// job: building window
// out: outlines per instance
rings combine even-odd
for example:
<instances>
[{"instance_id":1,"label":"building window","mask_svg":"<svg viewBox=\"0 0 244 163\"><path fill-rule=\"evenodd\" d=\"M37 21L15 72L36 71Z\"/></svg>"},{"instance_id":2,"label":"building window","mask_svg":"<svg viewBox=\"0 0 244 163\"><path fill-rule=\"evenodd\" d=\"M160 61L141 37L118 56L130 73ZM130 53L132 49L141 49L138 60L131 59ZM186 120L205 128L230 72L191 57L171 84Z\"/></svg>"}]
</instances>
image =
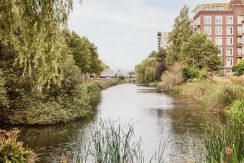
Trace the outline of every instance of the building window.
<instances>
[{"instance_id":1,"label":"building window","mask_svg":"<svg viewBox=\"0 0 244 163\"><path fill-rule=\"evenodd\" d=\"M211 35L211 27L204 27L204 31L207 35Z\"/></svg>"},{"instance_id":2,"label":"building window","mask_svg":"<svg viewBox=\"0 0 244 163\"><path fill-rule=\"evenodd\" d=\"M233 48L227 48L226 51L226 55L229 56L233 56Z\"/></svg>"},{"instance_id":3,"label":"building window","mask_svg":"<svg viewBox=\"0 0 244 163\"><path fill-rule=\"evenodd\" d=\"M211 24L211 16L204 16L204 24L208 25Z\"/></svg>"},{"instance_id":4,"label":"building window","mask_svg":"<svg viewBox=\"0 0 244 163\"><path fill-rule=\"evenodd\" d=\"M218 45L222 45L222 37L216 37L215 40L215 44Z\"/></svg>"},{"instance_id":5,"label":"building window","mask_svg":"<svg viewBox=\"0 0 244 163\"><path fill-rule=\"evenodd\" d=\"M222 24L222 16L216 16L215 19L215 24Z\"/></svg>"},{"instance_id":6,"label":"building window","mask_svg":"<svg viewBox=\"0 0 244 163\"><path fill-rule=\"evenodd\" d=\"M233 24L233 16L227 16L226 19L226 24Z\"/></svg>"},{"instance_id":7,"label":"building window","mask_svg":"<svg viewBox=\"0 0 244 163\"><path fill-rule=\"evenodd\" d=\"M226 66L233 66L233 59L231 58L227 58L226 61Z\"/></svg>"},{"instance_id":8,"label":"building window","mask_svg":"<svg viewBox=\"0 0 244 163\"><path fill-rule=\"evenodd\" d=\"M243 16L239 16L237 17L238 23L238 24L242 24L243 18Z\"/></svg>"},{"instance_id":9,"label":"building window","mask_svg":"<svg viewBox=\"0 0 244 163\"><path fill-rule=\"evenodd\" d=\"M233 45L233 37L227 37L226 40L226 44L229 45Z\"/></svg>"},{"instance_id":10,"label":"building window","mask_svg":"<svg viewBox=\"0 0 244 163\"><path fill-rule=\"evenodd\" d=\"M216 27L215 28L215 35L222 35L222 26L218 26Z\"/></svg>"},{"instance_id":11,"label":"building window","mask_svg":"<svg viewBox=\"0 0 244 163\"><path fill-rule=\"evenodd\" d=\"M226 34L229 35L233 35L233 27L226 27Z\"/></svg>"}]
</instances>

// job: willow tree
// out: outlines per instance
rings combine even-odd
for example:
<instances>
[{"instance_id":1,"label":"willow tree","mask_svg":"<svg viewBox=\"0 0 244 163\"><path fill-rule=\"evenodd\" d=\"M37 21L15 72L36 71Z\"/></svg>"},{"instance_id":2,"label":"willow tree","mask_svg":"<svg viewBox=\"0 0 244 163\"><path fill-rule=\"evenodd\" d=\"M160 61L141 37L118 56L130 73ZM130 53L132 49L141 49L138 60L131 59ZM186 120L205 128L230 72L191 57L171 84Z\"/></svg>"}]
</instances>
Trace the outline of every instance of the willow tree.
<instances>
[{"instance_id":1,"label":"willow tree","mask_svg":"<svg viewBox=\"0 0 244 163\"><path fill-rule=\"evenodd\" d=\"M136 81L141 84L149 84L150 82L154 82L156 79L156 72L155 74L157 63L156 58L152 57L150 57L146 58L144 61L143 60L141 64L137 65L135 71L136 69Z\"/></svg>"},{"instance_id":2,"label":"willow tree","mask_svg":"<svg viewBox=\"0 0 244 163\"><path fill-rule=\"evenodd\" d=\"M72 0L0 0L0 42L7 44L12 44L18 53L18 55L15 61L15 65L20 66L23 70L23 75L27 75L33 77L33 88L40 90L45 86L49 86L52 82L59 84L62 79L62 70L60 65L63 46L65 46L65 40L62 36L60 29L66 27L68 15L72 9L73 4Z\"/></svg>"}]
</instances>

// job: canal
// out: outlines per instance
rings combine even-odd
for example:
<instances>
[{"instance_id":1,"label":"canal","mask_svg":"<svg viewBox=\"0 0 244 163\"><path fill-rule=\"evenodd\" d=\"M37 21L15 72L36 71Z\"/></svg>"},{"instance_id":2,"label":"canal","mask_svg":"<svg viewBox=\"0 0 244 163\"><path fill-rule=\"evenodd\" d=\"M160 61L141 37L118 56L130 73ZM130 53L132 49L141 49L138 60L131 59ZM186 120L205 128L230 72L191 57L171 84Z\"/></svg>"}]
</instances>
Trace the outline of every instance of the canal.
<instances>
[{"instance_id":1,"label":"canal","mask_svg":"<svg viewBox=\"0 0 244 163\"><path fill-rule=\"evenodd\" d=\"M68 153L72 150L70 144L84 137L89 136L89 131L101 120L107 120L114 121L121 124L133 124L135 132L135 139L141 139L142 143L142 149L144 153L146 162L154 153L158 148L160 143L168 141L164 155L165 162L183 162L184 159L194 158L196 156L203 155L203 148L201 142L202 129L208 119L214 116L209 113L205 113L201 107L191 104L185 102L166 94L158 92L154 89L133 84L122 84L102 91L98 98L98 102L93 106L96 111L96 116L86 120L78 121L64 125L35 128L21 128L21 134L19 139L25 143L25 145L33 149L39 154L40 162L59 162L62 153Z\"/></svg>"}]
</instances>

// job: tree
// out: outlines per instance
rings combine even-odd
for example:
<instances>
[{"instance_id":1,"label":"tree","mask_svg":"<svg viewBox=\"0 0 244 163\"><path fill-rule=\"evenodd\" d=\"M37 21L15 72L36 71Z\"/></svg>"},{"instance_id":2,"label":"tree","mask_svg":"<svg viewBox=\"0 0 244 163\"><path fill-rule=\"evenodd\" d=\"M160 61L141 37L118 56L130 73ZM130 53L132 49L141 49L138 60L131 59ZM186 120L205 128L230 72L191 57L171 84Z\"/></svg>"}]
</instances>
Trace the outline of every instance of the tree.
<instances>
[{"instance_id":1,"label":"tree","mask_svg":"<svg viewBox=\"0 0 244 163\"><path fill-rule=\"evenodd\" d=\"M171 44L169 48L168 47L167 64L172 65L176 62L180 60L180 55L181 45L189 39L189 38L192 34L191 23L189 17L189 7L185 6L181 9L180 14L175 20L175 21L172 32L169 35L169 41Z\"/></svg>"},{"instance_id":2,"label":"tree","mask_svg":"<svg viewBox=\"0 0 244 163\"><path fill-rule=\"evenodd\" d=\"M98 56L97 47L93 44L91 43L89 47L91 54L90 70L90 72L89 70L90 74L101 74L102 70L103 72L102 62L99 58Z\"/></svg>"},{"instance_id":3,"label":"tree","mask_svg":"<svg viewBox=\"0 0 244 163\"><path fill-rule=\"evenodd\" d=\"M156 80L156 76L155 72L157 64L156 60L157 59L153 57L149 57L147 58L140 64L136 66L136 79L138 83L145 84L149 84L150 82L154 82Z\"/></svg>"},{"instance_id":4,"label":"tree","mask_svg":"<svg viewBox=\"0 0 244 163\"><path fill-rule=\"evenodd\" d=\"M32 76L34 84L34 89L42 90L44 86L48 87L52 82L58 84L59 84L62 79L61 58L61 52L65 45L65 41L61 33L60 28L66 26L68 16L73 4L72 0L65 0L61 1L57 0L41 0L43 1L29 0L27 3L26 0L5 0L0 2L0 39L1 43L12 43L13 47L19 52L15 59L15 63L22 67L22 74L28 76Z\"/></svg>"},{"instance_id":5,"label":"tree","mask_svg":"<svg viewBox=\"0 0 244 163\"><path fill-rule=\"evenodd\" d=\"M96 74L100 74L104 69L102 63L102 62L99 58L97 50L97 48L94 44L90 42L88 38L84 37L80 37L79 35L74 32L70 33L69 31L65 30L63 32L65 36L67 45L71 52L75 61L75 63L80 69L83 74L87 74L87 73L91 74L95 73Z\"/></svg>"},{"instance_id":6,"label":"tree","mask_svg":"<svg viewBox=\"0 0 244 163\"><path fill-rule=\"evenodd\" d=\"M235 76L240 76L244 74L244 60L239 61L236 65L233 66L233 71Z\"/></svg>"},{"instance_id":7,"label":"tree","mask_svg":"<svg viewBox=\"0 0 244 163\"><path fill-rule=\"evenodd\" d=\"M181 59L187 66L194 67L198 69L205 69L209 71L216 71L220 68L221 62L220 58L218 57L219 51L218 46L208 39L206 35L201 33L195 33L194 35L190 37L188 41L183 43L181 49Z\"/></svg>"},{"instance_id":8,"label":"tree","mask_svg":"<svg viewBox=\"0 0 244 163\"><path fill-rule=\"evenodd\" d=\"M156 77L159 82L161 80L161 76L164 71L166 71L167 67L166 69L166 59L167 53L165 49L161 48L160 48L158 52L157 52L155 56L157 63L156 70L155 74L156 72Z\"/></svg>"},{"instance_id":9,"label":"tree","mask_svg":"<svg viewBox=\"0 0 244 163\"><path fill-rule=\"evenodd\" d=\"M62 32L64 33L66 37L66 41L67 45L70 50L73 57L75 61L75 63L80 69L82 73L86 73L90 70L91 54L89 47L90 45L88 44L90 44L87 38L82 38L77 34L74 32L70 33L70 32L66 30L66 31Z\"/></svg>"}]
</instances>

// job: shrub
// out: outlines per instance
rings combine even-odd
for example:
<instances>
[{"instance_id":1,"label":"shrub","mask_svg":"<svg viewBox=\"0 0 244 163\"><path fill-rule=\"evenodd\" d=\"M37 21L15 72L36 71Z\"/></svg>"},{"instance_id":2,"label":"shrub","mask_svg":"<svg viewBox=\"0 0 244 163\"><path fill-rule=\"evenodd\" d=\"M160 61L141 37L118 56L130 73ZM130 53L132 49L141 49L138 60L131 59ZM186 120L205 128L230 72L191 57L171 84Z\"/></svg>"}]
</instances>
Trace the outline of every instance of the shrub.
<instances>
[{"instance_id":1,"label":"shrub","mask_svg":"<svg viewBox=\"0 0 244 163\"><path fill-rule=\"evenodd\" d=\"M15 129L9 131L8 132L4 130L0 130L0 162L5 163L15 163L24 162L28 163L35 162L36 158L36 154L32 151L23 147L22 144L22 142L17 142L17 137L19 133L19 130Z\"/></svg>"},{"instance_id":2,"label":"shrub","mask_svg":"<svg viewBox=\"0 0 244 163\"><path fill-rule=\"evenodd\" d=\"M244 98L244 88L240 86L236 85L233 85L227 84L221 87L221 92L218 99L219 99L219 103L223 105L224 106L229 106L231 104L236 100Z\"/></svg>"},{"instance_id":3,"label":"shrub","mask_svg":"<svg viewBox=\"0 0 244 163\"><path fill-rule=\"evenodd\" d=\"M244 75L240 76L232 76L230 79L233 84L235 84L244 85Z\"/></svg>"},{"instance_id":4,"label":"shrub","mask_svg":"<svg viewBox=\"0 0 244 163\"><path fill-rule=\"evenodd\" d=\"M165 71L162 75L161 77L161 81L159 85L160 88L165 89L173 89L174 86L178 85L183 83L184 79L182 73L182 67L180 63L176 63L169 71Z\"/></svg>"},{"instance_id":5,"label":"shrub","mask_svg":"<svg viewBox=\"0 0 244 163\"><path fill-rule=\"evenodd\" d=\"M232 70L233 70L235 76L240 76L244 74L244 61L243 60L241 61L235 65L234 65Z\"/></svg>"},{"instance_id":6,"label":"shrub","mask_svg":"<svg viewBox=\"0 0 244 163\"><path fill-rule=\"evenodd\" d=\"M185 66L187 67L184 67L182 71L183 75L183 76L186 80L193 79L205 79L207 77L208 73L207 71L203 69L201 70L198 69L193 67Z\"/></svg>"}]
</instances>

